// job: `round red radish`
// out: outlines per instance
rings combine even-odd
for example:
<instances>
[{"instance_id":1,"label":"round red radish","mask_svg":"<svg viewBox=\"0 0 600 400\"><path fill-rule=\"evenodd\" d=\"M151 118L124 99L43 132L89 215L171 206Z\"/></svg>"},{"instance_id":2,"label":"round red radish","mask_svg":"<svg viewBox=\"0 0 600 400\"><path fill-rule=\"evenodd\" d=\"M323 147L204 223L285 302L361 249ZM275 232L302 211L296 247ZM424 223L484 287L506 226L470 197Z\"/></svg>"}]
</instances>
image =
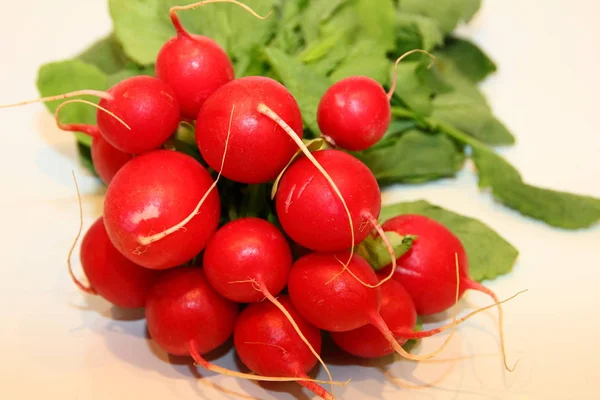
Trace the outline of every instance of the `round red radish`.
<instances>
[{"instance_id":1,"label":"round red radish","mask_svg":"<svg viewBox=\"0 0 600 400\"><path fill-rule=\"evenodd\" d=\"M151 244L142 245L141 238L148 237L178 224L191 214L213 183L213 179L204 167L190 156L170 150L158 150L135 157L116 174L108 188L104 206L104 217L108 234L115 247L124 255L137 264L151 269L164 269L181 265L199 254L217 228L220 216L220 202L217 189L213 188L197 214L181 229Z\"/></svg>"},{"instance_id":2,"label":"round red radish","mask_svg":"<svg viewBox=\"0 0 600 400\"><path fill-rule=\"evenodd\" d=\"M405 343L406 340L401 338L397 332L412 332L417 322L417 315L413 301L409 294L400 283L395 280L389 280L381 285L382 301L380 313L384 321L401 344ZM331 332L331 339L342 349L348 353L358 357L369 358L376 358L385 356L394 353L394 350L387 339L381 334L379 330L372 325L366 325L350 331L340 332Z\"/></svg>"},{"instance_id":3,"label":"round red radish","mask_svg":"<svg viewBox=\"0 0 600 400\"><path fill-rule=\"evenodd\" d=\"M238 311L238 306L220 296L208 283L201 268L197 267L183 267L165 272L150 290L146 304L146 316L149 333L153 340L163 349L172 355L189 355L189 346L193 341L197 351L202 354L212 351L224 343L231 336Z\"/></svg>"},{"instance_id":4,"label":"round red radish","mask_svg":"<svg viewBox=\"0 0 600 400\"><path fill-rule=\"evenodd\" d=\"M174 133L178 126L180 119L180 110L175 94L168 85L156 78L148 76L135 76L121 81L107 91L112 96L112 100L101 98L99 105L103 107L124 121L132 129L129 129L108 113L98 110L97 115L97 123L103 136L111 145L128 154L140 154L158 148Z\"/></svg>"},{"instance_id":5,"label":"round red radish","mask_svg":"<svg viewBox=\"0 0 600 400\"><path fill-rule=\"evenodd\" d=\"M184 30L166 42L159 52L156 63L156 76L172 88L180 106L182 115L190 119L195 120L204 101L219 87L234 79L234 72L232 64L226 52L213 40L204 36L187 34Z\"/></svg>"},{"instance_id":6,"label":"round red radish","mask_svg":"<svg viewBox=\"0 0 600 400\"><path fill-rule=\"evenodd\" d=\"M91 148L91 156L94 167L98 175L105 184L109 184L112 179L119 169L133 157L131 154L125 153L117 149L107 142L101 135L93 137Z\"/></svg>"},{"instance_id":7,"label":"round red radish","mask_svg":"<svg viewBox=\"0 0 600 400\"><path fill-rule=\"evenodd\" d=\"M252 371L263 376L286 377L306 377L308 372L316 365L317 359L301 339L283 313L273 304L269 302L252 303L241 312L235 324L234 333L234 346L242 362ZM320 331L305 320L294 308L288 296L280 296L279 300L292 317L308 341L319 354L322 344ZM297 381L323 398L329 398L325 390L314 383L305 381Z\"/></svg>"},{"instance_id":8,"label":"round red radish","mask_svg":"<svg viewBox=\"0 0 600 400\"><path fill-rule=\"evenodd\" d=\"M458 238L444 226L436 221L424 216L416 215L401 215L385 222L382 226L385 231L392 231L402 235L410 234L418 237L409 251L397 260L402 268L398 268L394 276L406 289L410 294L414 302L419 315L428 315L445 311L454 305L456 294L456 262L455 255L458 255L458 261L460 272L460 278L459 297L471 286L468 276L468 260L464 247Z\"/></svg>"},{"instance_id":9,"label":"round red radish","mask_svg":"<svg viewBox=\"0 0 600 400\"><path fill-rule=\"evenodd\" d=\"M83 239L80 252L81 263L91 287L101 296L114 305L127 308L138 308L144 306L149 289L159 275L159 271L150 270L137 265L126 258L116 249L108 238L102 216L89 228Z\"/></svg>"},{"instance_id":10,"label":"round red radish","mask_svg":"<svg viewBox=\"0 0 600 400\"><path fill-rule=\"evenodd\" d=\"M318 328L332 332L341 332L356 329L366 325L376 319L380 319L379 310L381 306L381 292L379 288L369 288L361 283L347 271L342 272L344 263L348 260L349 253L343 252L338 254L322 253L312 253L302 257L296 261L289 276L288 287L289 295L295 307L301 315ZM369 264L361 257L354 254L347 268L365 284L376 285L379 281L377 276Z\"/></svg>"},{"instance_id":11,"label":"round red radish","mask_svg":"<svg viewBox=\"0 0 600 400\"><path fill-rule=\"evenodd\" d=\"M336 145L343 149L355 151L364 150L372 146L380 140L388 128L391 120L391 109L387 94L378 82L365 76L354 76L342 80L334 84L326 91L321 100L318 108L317 117L319 127L323 134L334 141Z\"/></svg>"},{"instance_id":12,"label":"round red radish","mask_svg":"<svg viewBox=\"0 0 600 400\"><path fill-rule=\"evenodd\" d=\"M226 178L243 183L263 183L275 179L298 149L296 145L283 129L269 118L258 112L258 105L264 103L279 115L293 130L301 138L303 134L303 126L301 114L298 105L293 97L285 87L273 79L265 77L253 76L234 80L220 87L205 101L199 112L196 123L196 141L203 157L211 168L220 171L226 139L231 119L231 132L225 165L222 172Z\"/></svg>"},{"instance_id":13,"label":"round red radish","mask_svg":"<svg viewBox=\"0 0 600 400\"><path fill-rule=\"evenodd\" d=\"M286 171L280 181L276 197L276 208L278 217L284 230L294 241L307 248L318 251L340 251L352 246L351 232L347 214L341 201L325 178L305 156L293 163ZM365 229L365 223L378 218L381 206L381 195L377 181L367 166L353 156L338 150L323 150L312 153L315 158L329 174L343 196L352 217L355 238L355 243L361 242L372 229Z\"/></svg>"},{"instance_id":14,"label":"round red radish","mask_svg":"<svg viewBox=\"0 0 600 400\"><path fill-rule=\"evenodd\" d=\"M283 234L272 224L265 220L257 218L242 218L229 223L218 230L213 236L206 247L203 258L203 265L207 278L213 287L222 295L230 300L243 303L260 301L266 297L258 290L258 284L274 296L283 290L287 283L287 278L292 266L292 257L290 248ZM255 282L246 282L251 279ZM235 283L245 281L245 283Z\"/></svg>"}]
</instances>

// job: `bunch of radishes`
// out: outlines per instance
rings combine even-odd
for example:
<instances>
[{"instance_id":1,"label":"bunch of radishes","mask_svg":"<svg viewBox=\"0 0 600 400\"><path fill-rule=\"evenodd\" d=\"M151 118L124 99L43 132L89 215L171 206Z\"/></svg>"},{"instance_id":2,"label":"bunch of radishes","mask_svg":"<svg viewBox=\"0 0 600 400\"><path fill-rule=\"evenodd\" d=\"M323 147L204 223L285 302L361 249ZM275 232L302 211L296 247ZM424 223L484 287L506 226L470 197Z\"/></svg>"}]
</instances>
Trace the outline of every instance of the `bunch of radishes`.
<instances>
[{"instance_id":1,"label":"bunch of radishes","mask_svg":"<svg viewBox=\"0 0 600 400\"><path fill-rule=\"evenodd\" d=\"M64 130L85 132L93 137L92 158L100 178L108 184L103 216L90 227L81 244L81 262L90 286L73 279L86 293L97 294L119 307L145 307L148 328L154 342L173 355L192 355L195 361L208 369L251 379L296 381L325 399L333 396L306 375L320 360L321 330L329 332L334 342L345 351L358 357L377 358L396 352L418 361L435 355L410 355L400 346L408 339L430 336L455 325L424 332L414 332L418 316L441 312L453 306L467 288L489 293L500 308L496 295L469 279L466 252L458 239L444 226L423 216L401 215L378 225L382 197L376 179L364 164L343 150L364 150L379 141L390 124L389 96L375 80L359 76L342 80L331 87L322 98L317 115L321 131L333 148L310 152L302 142L303 124L297 101L284 86L270 78L257 76L234 79L232 63L225 52L212 39L187 33L175 13L185 7L175 7L170 14L178 34L163 45L156 62L156 77L141 76L125 79L105 92L83 91L51 99L91 93L100 96L96 126L58 124ZM232 181L247 184L261 184L278 179L274 201L279 226L259 218L241 218L219 227L221 208L218 190L211 171ZM195 121L195 139L201 155L210 169L186 154L163 148L181 121ZM390 269L376 272L368 261L353 252L354 246L377 233L392 252ZM257 375L234 373L207 362L201 356L223 344L232 334L235 349L244 364ZM383 231L417 236L410 250L397 260ZM294 258L291 245L303 255Z\"/></svg>"}]
</instances>

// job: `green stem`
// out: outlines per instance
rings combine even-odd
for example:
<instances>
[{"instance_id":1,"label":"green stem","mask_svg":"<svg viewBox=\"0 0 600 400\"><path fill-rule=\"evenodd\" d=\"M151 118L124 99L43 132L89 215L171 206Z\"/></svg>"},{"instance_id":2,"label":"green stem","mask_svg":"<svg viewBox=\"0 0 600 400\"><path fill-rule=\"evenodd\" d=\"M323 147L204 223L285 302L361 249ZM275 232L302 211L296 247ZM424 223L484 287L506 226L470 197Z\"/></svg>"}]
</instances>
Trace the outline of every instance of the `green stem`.
<instances>
[{"instance_id":1,"label":"green stem","mask_svg":"<svg viewBox=\"0 0 600 400\"><path fill-rule=\"evenodd\" d=\"M452 126L435 120L431 118L425 118L410 110L400 107L392 107L392 116L405 119L412 119L424 123L427 128L432 131L441 132L455 139L464 144L469 145L474 148L486 151L491 151L487 145L464 132Z\"/></svg>"}]
</instances>

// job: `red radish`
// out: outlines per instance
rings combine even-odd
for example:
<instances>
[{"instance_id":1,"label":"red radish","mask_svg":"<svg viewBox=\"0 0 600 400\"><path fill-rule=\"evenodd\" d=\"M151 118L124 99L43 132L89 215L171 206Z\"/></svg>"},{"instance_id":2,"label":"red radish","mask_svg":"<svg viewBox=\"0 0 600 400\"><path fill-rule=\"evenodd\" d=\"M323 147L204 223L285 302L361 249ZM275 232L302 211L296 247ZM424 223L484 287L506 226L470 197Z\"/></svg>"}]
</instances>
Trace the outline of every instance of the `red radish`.
<instances>
[{"instance_id":1,"label":"red radish","mask_svg":"<svg viewBox=\"0 0 600 400\"><path fill-rule=\"evenodd\" d=\"M388 128L391 120L391 107L386 93L381 85L371 78L364 76L354 76L342 80L331 86L322 97L318 108L317 119L321 132L335 145L347 150L358 151L367 149L376 143L381 139Z\"/></svg>"},{"instance_id":2,"label":"red radish","mask_svg":"<svg viewBox=\"0 0 600 400\"><path fill-rule=\"evenodd\" d=\"M203 166L190 156L170 150L157 150L135 157L116 174L108 188L105 200L104 213L106 228L112 242L121 253L137 264L151 269L164 269L178 266L192 259L202 250L216 229L220 218L220 201L211 176ZM172 227L166 234L165 227Z\"/></svg>"},{"instance_id":3,"label":"red radish","mask_svg":"<svg viewBox=\"0 0 600 400\"><path fill-rule=\"evenodd\" d=\"M100 97L100 101L98 105L85 100L70 100L60 105L63 106L72 102L79 102L94 106L98 109L97 116L97 122L102 136L113 146L124 153L135 154L146 152L158 148L174 133L178 126L180 117L180 110L173 91L163 82L153 77L147 76L136 76L125 79L111 87L107 92L92 90L82 90L54 96L0 106L0 108L14 107L39 102L44 102L70 98L83 95L90 95ZM93 125L79 124L72 124L68 130L75 130L84 132L88 134L96 129Z\"/></svg>"},{"instance_id":4,"label":"red radish","mask_svg":"<svg viewBox=\"0 0 600 400\"><path fill-rule=\"evenodd\" d=\"M220 346L231 336L238 313L238 306L218 294L207 281L201 267L181 267L163 273L149 292L146 303L146 316L149 333L153 340L163 349L172 355L190 355L190 349L192 345L197 353L204 354L213 350Z\"/></svg>"},{"instance_id":5,"label":"red radish","mask_svg":"<svg viewBox=\"0 0 600 400\"><path fill-rule=\"evenodd\" d=\"M378 281L377 276L371 267L364 259L357 255L353 255L347 269L340 272L340 261L348 256L348 252L335 254L329 253L314 253L301 257L294 265L289 277L288 292L294 306L301 315L318 328L333 332L341 332L353 330L369 324L373 325L387 340L394 350L403 357L415 360L422 360L429 359L441 352L448 342L432 353L425 355L411 355L404 350L393 335L380 313L382 298L381 289L375 286ZM373 286L368 287L360 283L354 276Z\"/></svg>"},{"instance_id":6,"label":"red radish","mask_svg":"<svg viewBox=\"0 0 600 400\"><path fill-rule=\"evenodd\" d=\"M320 361L331 380L331 375L327 367L320 357L318 350L312 348L311 342L305 337L291 315L286 312L282 305L274 296L283 290L287 283L287 278L292 266L292 256L290 248L283 234L273 224L258 218L243 218L229 223L216 232L208 244L204 254L203 263L205 272L210 283L220 294L229 299L238 302L255 302L267 299L276 306L289 321L301 339L319 362Z\"/></svg>"},{"instance_id":7,"label":"red radish","mask_svg":"<svg viewBox=\"0 0 600 400\"><path fill-rule=\"evenodd\" d=\"M241 312L236 322L234 332L234 346L242 362L251 370L260 375L266 376L307 378L307 373L317 364L317 360L297 334L292 326L278 308L270 303L264 302L250 305ZM279 301L296 322L303 333L317 352L321 352L321 334L319 330L307 322L294 308L288 296L280 296ZM307 381L298 381L298 383L312 391L323 399L333 399L333 396L315 382Z\"/></svg>"},{"instance_id":8,"label":"red radish","mask_svg":"<svg viewBox=\"0 0 600 400\"><path fill-rule=\"evenodd\" d=\"M322 175L308 158L303 157L294 162L283 174L276 196L277 215L284 230L294 241L307 248L318 251L338 251L350 248L353 244L353 238L356 243L360 242L372 231L364 226L377 222L381 206L381 196L378 184L371 171L361 161L342 151L329 149L312 153L317 162L326 170L344 198L352 218L354 233L348 228L348 218L342 203L337 197L327 179Z\"/></svg>"},{"instance_id":9,"label":"red radish","mask_svg":"<svg viewBox=\"0 0 600 400\"><path fill-rule=\"evenodd\" d=\"M372 146L380 140L388 129L391 119L391 112L390 101L396 87L396 74L391 88L387 94L381 85L371 78L364 76L354 76L343 79L331 86L322 97L317 112L317 119L321 132L326 139L333 144L347 150L356 151L364 150ZM395 68L402 59L411 54L418 52L426 54L433 58L431 54L422 50L413 50L404 54L396 61Z\"/></svg>"},{"instance_id":10,"label":"red radish","mask_svg":"<svg viewBox=\"0 0 600 400\"><path fill-rule=\"evenodd\" d=\"M401 235L410 234L418 237L409 251L396 261L403 267L396 270L394 277L405 287L413 299L419 315L428 315L438 313L446 310L454 304L455 280L454 275L455 255L457 255L460 268L460 275L459 298L468 288L488 294L498 306L501 344L506 368L512 370L507 363L504 346L503 327L503 312L496 294L482 285L470 279L468 275L468 259L464 247L458 238L443 225L427 217L419 215L401 215L386 221L382 226L385 231L392 231Z\"/></svg>"},{"instance_id":11,"label":"red radish","mask_svg":"<svg viewBox=\"0 0 600 400\"><path fill-rule=\"evenodd\" d=\"M265 299L262 289L275 296L283 290L287 283L287 278L292 266L292 257L290 248L283 234L272 224L265 220L257 218L242 218L226 224L215 233L207 245L203 257L203 266L208 280L211 284L221 295L230 300L242 303L256 302Z\"/></svg>"},{"instance_id":12,"label":"red radish","mask_svg":"<svg viewBox=\"0 0 600 400\"><path fill-rule=\"evenodd\" d=\"M400 344L404 344L406 339L399 336L399 333L406 332L412 332L417 323L417 314L412 299L409 294L399 282L395 280L389 280L381 286L382 301L380 310L381 316ZM342 349L348 353L358 357L369 358L376 358L385 356L394 353L394 350L388 341L374 325L369 324L349 331L331 333L332 340Z\"/></svg>"},{"instance_id":13,"label":"red radish","mask_svg":"<svg viewBox=\"0 0 600 400\"><path fill-rule=\"evenodd\" d=\"M116 306L128 308L138 308L144 306L149 289L161 272L151 270L137 265L126 258L115 248L108 238L102 216L89 228L81 244L80 258L83 269L93 291Z\"/></svg>"},{"instance_id":14,"label":"red radish","mask_svg":"<svg viewBox=\"0 0 600 400\"><path fill-rule=\"evenodd\" d=\"M160 50L156 63L156 76L169 85L173 90L180 105L182 115L191 120L195 120L204 101L217 89L224 84L234 79L234 73L233 66L226 52L213 40L205 36L190 34L184 29L178 16L177 11L194 8L211 3L234 3L244 8L257 18L264 19L247 6L234 0L207 0L193 4L173 7L170 11L171 20L176 30L176 36L167 41Z\"/></svg>"},{"instance_id":15,"label":"red radish","mask_svg":"<svg viewBox=\"0 0 600 400\"><path fill-rule=\"evenodd\" d=\"M222 172L225 177L238 182L249 183L264 183L277 177L295 153L297 149L296 144L278 124L258 111L259 104L265 103L270 105L281 117L287 121L293 130L293 135L300 139L303 134L303 126L301 114L298 105L293 97L285 87L273 79L265 77L254 76L236 79L220 87L205 101L199 112L196 123L196 141L203 157L211 168ZM228 162L221 170L220 166L230 119L230 111L235 105L235 114L231 127L231 148L228 152Z\"/></svg>"},{"instance_id":16,"label":"red radish","mask_svg":"<svg viewBox=\"0 0 600 400\"><path fill-rule=\"evenodd\" d=\"M160 147L177 129L180 119L180 109L174 93L169 86L156 78L148 76L136 76L121 81L108 90L113 99L101 99L99 105L110 111L124 120L131 129L129 130L115 119L105 113L99 112L97 116L97 123L104 138L112 145L125 153L134 154L143 153Z\"/></svg>"},{"instance_id":17,"label":"red radish","mask_svg":"<svg viewBox=\"0 0 600 400\"><path fill-rule=\"evenodd\" d=\"M132 159L132 155L121 151L109 144L102 136L98 135L93 138L91 146L91 155L93 164L96 171L103 182L108 185L114 176L122 166Z\"/></svg>"}]
</instances>

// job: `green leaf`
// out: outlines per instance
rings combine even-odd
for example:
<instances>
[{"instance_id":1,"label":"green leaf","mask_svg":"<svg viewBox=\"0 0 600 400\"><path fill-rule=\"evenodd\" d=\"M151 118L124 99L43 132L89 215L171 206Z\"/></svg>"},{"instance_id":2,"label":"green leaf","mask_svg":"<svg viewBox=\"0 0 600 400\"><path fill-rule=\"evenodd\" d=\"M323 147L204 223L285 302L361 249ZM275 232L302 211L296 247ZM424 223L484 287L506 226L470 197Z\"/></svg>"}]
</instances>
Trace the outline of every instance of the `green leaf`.
<instances>
[{"instance_id":1,"label":"green leaf","mask_svg":"<svg viewBox=\"0 0 600 400\"><path fill-rule=\"evenodd\" d=\"M379 270L389 265L392 261L389 250L380 236L367 236L368 237L356 247L356 253L365 259L375 270ZM412 235L401 236L395 232L385 232L385 234L394 251L395 257L397 259L409 251L412 246L413 242L417 237Z\"/></svg>"},{"instance_id":2,"label":"green leaf","mask_svg":"<svg viewBox=\"0 0 600 400\"><path fill-rule=\"evenodd\" d=\"M444 35L440 30L435 20L425 16L415 14L397 13L396 44L396 51L398 56L408 51L415 49L422 49L427 51L431 51L437 46L443 43Z\"/></svg>"},{"instance_id":3,"label":"green leaf","mask_svg":"<svg viewBox=\"0 0 600 400\"><path fill-rule=\"evenodd\" d=\"M270 47L274 47L289 53L295 53L300 49L302 42L302 35L300 29L300 16L301 6L299 2L295 1L286 1L280 4L279 13L280 17L275 36L269 44Z\"/></svg>"},{"instance_id":4,"label":"green leaf","mask_svg":"<svg viewBox=\"0 0 600 400\"><path fill-rule=\"evenodd\" d=\"M318 74L305 65L278 49L268 47L265 51L268 61L276 73L283 83L290 91L298 103L303 116L304 121L308 128L315 134L320 133L316 119L318 105L322 96L328 88L330 84L329 80L324 76Z\"/></svg>"},{"instance_id":5,"label":"green leaf","mask_svg":"<svg viewBox=\"0 0 600 400\"><path fill-rule=\"evenodd\" d=\"M379 182L383 185L401 182L421 182L454 176L458 170L462 167L465 157L461 150L444 134L429 134L416 130L411 130L394 139L375 146L365 151L353 154L369 167Z\"/></svg>"},{"instance_id":6,"label":"green leaf","mask_svg":"<svg viewBox=\"0 0 600 400\"><path fill-rule=\"evenodd\" d=\"M355 0L355 7L356 18L360 32L358 34L360 38L367 39L371 41L376 47L384 53L394 50L395 44L396 11L395 9L394 0Z\"/></svg>"},{"instance_id":7,"label":"green leaf","mask_svg":"<svg viewBox=\"0 0 600 400\"><path fill-rule=\"evenodd\" d=\"M71 60L48 63L39 68L36 85L42 98L84 89L105 90L108 88L106 75L94 65L88 64L80 60ZM60 118L61 122L68 124L71 123L92 124L96 124L96 109L90 105L73 103L68 105L61 109ZM55 113L56 109L64 100L59 100L44 103L51 113ZM81 134L76 134L77 138L80 143L89 146L91 145L91 139L85 135ZM93 102L97 104L99 99L93 96L81 96L80 98Z\"/></svg>"},{"instance_id":8,"label":"green leaf","mask_svg":"<svg viewBox=\"0 0 600 400\"><path fill-rule=\"evenodd\" d=\"M469 21L479 9L481 5L481 0L399 0L399 10L403 13L417 14L429 17L436 21L442 32L446 34L454 30L457 26L460 23Z\"/></svg>"},{"instance_id":9,"label":"green leaf","mask_svg":"<svg viewBox=\"0 0 600 400\"><path fill-rule=\"evenodd\" d=\"M115 37L121 44L126 55L139 64L146 65L154 63L159 50L168 39L174 36L175 31L168 19L168 6L162 4L162 0L108 0L109 9L113 24Z\"/></svg>"},{"instance_id":10,"label":"green leaf","mask_svg":"<svg viewBox=\"0 0 600 400\"><path fill-rule=\"evenodd\" d=\"M455 213L422 200L420 201L394 204L383 207L380 217L381 222L398 215L409 214L415 214L424 215L443 224L459 238L466 250L469 262L469 276L476 281L495 278L511 271L518 256L518 250L488 226L478 220Z\"/></svg>"},{"instance_id":11,"label":"green leaf","mask_svg":"<svg viewBox=\"0 0 600 400\"><path fill-rule=\"evenodd\" d=\"M462 75L475 83L481 82L490 74L496 72L497 68L494 62L477 46L468 40L456 38L450 38L446 43L439 53L452 61Z\"/></svg>"},{"instance_id":12,"label":"green leaf","mask_svg":"<svg viewBox=\"0 0 600 400\"><path fill-rule=\"evenodd\" d=\"M392 64L388 59L384 50L371 40L360 40L352 45L348 50L345 60L340 63L330 76L331 82L336 82L342 79L353 76L367 76L377 81L383 85L388 82L392 68Z\"/></svg>"},{"instance_id":13,"label":"green leaf","mask_svg":"<svg viewBox=\"0 0 600 400\"><path fill-rule=\"evenodd\" d=\"M308 4L308 6L301 15L301 28L305 41L309 43L319 38L321 24L327 21L338 8L349 0L311 0Z\"/></svg>"},{"instance_id":14,"label":"green leaf","mask_svg":"<svg viewBox=\"0 0 600 400\"><path fill-rule=\"evenodd\" d=\"M439 121L450 124L466 132L484 143L492 145L508 145L513 144L515 140L513 135L509 132L503 124L494 117L489 107L486 103L475 98L469 94L457 90L452 92L439 94L433 101L433 110L430 116Z\"/></svg>"},{"instance_id":15,"label":"green leaf","mask_svg":"<svg viewBox=\"0 0 600 400\"><path fill-rule=\"evenodd\" d=\"M76 57L77 58L89 64L95 65L95 66L108 75L113 74L125 68L129 61L123 50L123 49L116 39L113 34L108 36L97 41Z\"/></svg>"},{"instance_id":16,"label":"green leaf","mask_svg":"<svg viewBox=\"0 0 600 400\"><path fill-rule=\"evenodd\" d=\"M394 94L413 110L422 115L429 115L431 112L433 91L424 85L420 77L417 72L420 68L423 68L423 64L419 62L408 61L404 61L397 66L396 74L397 78L397 85Z\"/></svg>"},{"instance_id":17,"label":"green leaf","mask_svg":"<svg viewBox=\"0 0 600 400\"><path fill-rule=\"evenodd\" d=\"M477 148L473 148L473 159L478 169L481 187L491 187L494 197L505 205L518 211L523 214L543 221L553 226L568 229L578 229L590 227L600 221L600 199L591 197L546 189L537 187L524 183L516 170L505 160L493 152Z\"/></svg>"}]
</instances>

